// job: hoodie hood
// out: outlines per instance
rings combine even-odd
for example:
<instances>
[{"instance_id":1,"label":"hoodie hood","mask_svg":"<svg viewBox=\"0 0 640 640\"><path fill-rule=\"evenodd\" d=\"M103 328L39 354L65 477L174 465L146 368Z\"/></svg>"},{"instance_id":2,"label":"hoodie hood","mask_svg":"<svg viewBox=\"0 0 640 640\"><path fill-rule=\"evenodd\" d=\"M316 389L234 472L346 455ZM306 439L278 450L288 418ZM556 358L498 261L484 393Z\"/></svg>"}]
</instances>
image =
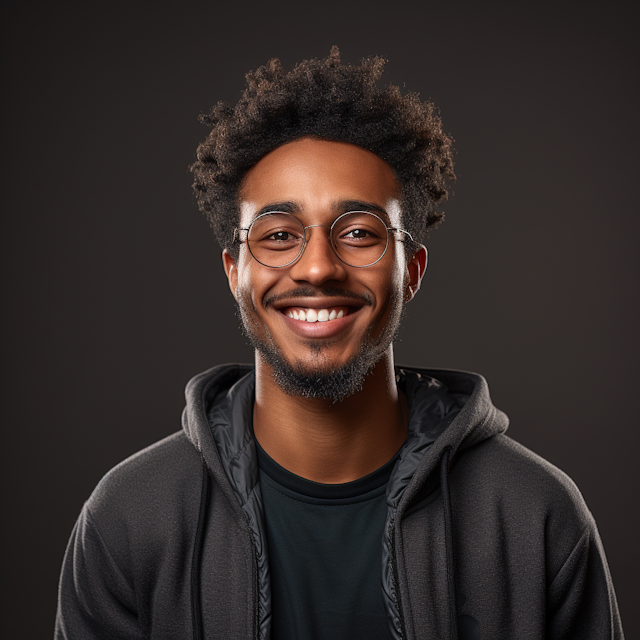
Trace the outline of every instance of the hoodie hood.
<instances>
[{"instance_id":1,"label":"hoodie hood","mask_svg":"<svg viewBox=\"0 0 640 640\"><path fill-rule=\"evenodd\" d=\"M401 371L429 379L434 379L444 387L445 393L454 398L459 411L452 412L445 424L445 428L434 441L428 455L424 456L415 468L412 481L402 497L402 504L398 505L407 509L440 461L445 450L449 450L449 465L453 460L458 452L475 445L495 435L503 433L507 430L509 422L507 415L492 404L487 383L483 376L475 373L440 369L424 369L408 367L397 367Z\"/></svg>"},{"instance_id":2,"label":"hoodie hood","mask_svg":"<svg viewBox=\"0 0 640 640\"><path fill-rule=\"evenodd\" d=\"M396 367L397 384L407 397L409 408L408 437L401 449L387 488L388 516L383 538L382 569L383 594L393 638L402 638L403 633L394 566L394 526L414 502L442 486L445 495L443 521L447 534L447 553L453 566L450 504L447 485L448 471L458 452L506 430L509 423L506 415L492 405L486 381L478 374L452 371ZM263 530L262 505L252 420L255 386L253 366L233 364L215 367L193 378L186 388L187 403L183 416L183 428L189 440L202 455L207 469L236 511L244 515L253 540L256 558L258 594L257 621L259 638L269 638L271 608L266 537ZM451 606L456 606L453 577L448 587Z\"/></svg>"},{"instance_id":3,"label":"hoodie hood","mask_svg":"<svg viewBox=\"0 0 640 640\"><path fill-rule=\"evenodd\" d=\"M414 413L418 417L425 405L412 393L418 389L417 381L421 380L434 388L443 387L460 409L454 420L448 425L438 448L450 447L454 456L456 451L476 444L496 434L506 432L509 418L492 404L487 383L483 376L475 373L442 369L431 369L401 366L396 366L398 383L408 397L410 409L410 421ZM185 389L186 404L181 425L187 437L197 450L204 454L209 467L214 460L207 460L209 455L219 458L210 447L214 443L208 417L211 408L222 404L226 405L227 415L232 418L235 409L237 419L252 409L253 395L245 394L238 404L238 389L234 388L235 383L255 369L252 364L227 364L214 367L193 377ZM409 374L413 374L411 381L405 377ZM243 439L239 434L238 446Z\"/></svg>"}]
</instances>

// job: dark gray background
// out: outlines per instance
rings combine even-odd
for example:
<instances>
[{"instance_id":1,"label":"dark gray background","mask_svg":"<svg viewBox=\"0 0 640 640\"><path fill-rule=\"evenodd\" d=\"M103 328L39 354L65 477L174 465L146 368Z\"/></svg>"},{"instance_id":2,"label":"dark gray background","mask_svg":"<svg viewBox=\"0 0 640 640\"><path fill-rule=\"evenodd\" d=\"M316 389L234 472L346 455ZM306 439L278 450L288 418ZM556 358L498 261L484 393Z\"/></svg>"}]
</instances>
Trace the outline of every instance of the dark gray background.
<instances>
[{"instance_id":1,"label":"dark gray background","mask_svg":"<svg viewBox=\"0 0 640 640\"><path fill-rule=\"evenodd\" d=\"M494 401L511 417L510 435L563 469L577 482L598 522L610 563L628 638L640 634L633 612L638 604L638 421L636 414L638 379L638 143L637 20L629 4L415 3L245 3L235 9L221 3L102 5L63 2L3 9L2 127L3 393L3 594L2 637L34 639L52 635L58 573L67 539L82 504L102 475L123 458L179 428L184 383L193 375L217 363L251 360L251 351L241 339L213 235L195 205L188 168L207 129L196 121L218 99L237 100L247 71L278 55L287 67L303 58L324 56L338 43L347 62L376 52L389 58L385 79L419 92L440 106L445 128L456 138L458 179L444 225L430 236L431 261L420 295L411 304L396 359L401 363L479 371L488 378Z\"/></svg>"}]
</instances>

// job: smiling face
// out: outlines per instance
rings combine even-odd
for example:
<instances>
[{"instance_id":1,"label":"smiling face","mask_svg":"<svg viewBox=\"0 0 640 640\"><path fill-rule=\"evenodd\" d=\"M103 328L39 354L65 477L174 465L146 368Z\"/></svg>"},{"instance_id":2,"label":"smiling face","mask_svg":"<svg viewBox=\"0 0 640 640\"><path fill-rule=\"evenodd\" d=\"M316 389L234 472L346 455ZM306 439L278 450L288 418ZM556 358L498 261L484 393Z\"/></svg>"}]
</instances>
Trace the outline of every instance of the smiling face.
<instances>
[{"instance_id":1,"label":"smiling face","mask_svg":"<svg viewBox=\"0 0 640 640\"><path fill-rule=\"evenodd\" d=\"M276 380L286 392L312 397L343 398L359 388L367 374L380 359L391 354L392 340L398 328L404 302L416 292L424 267L423 249L407 264L402 244L390 232L388 252L377 263L365 268L351 267L340 260L331 247L328 229L338 217L348 211L361 210L374 212L390 227L401 227L400 187L389 165L373 153L351 144L306 138L281 146L264 157L247 173L239 196L241 228L247 228L257 216L267 211L281 211L295 215L305 226L318 225L306 230L307 244L301 257L291 265L281 268L263 266L250 254L246 242L241 244L237 262L225 251L224 262L231 289L238 303L244 328L257 350L257 366L271 366ZM356 241L363 232L355 231ZM289 237L278 235L277 240Z\"/></svg>"}]
</instances>

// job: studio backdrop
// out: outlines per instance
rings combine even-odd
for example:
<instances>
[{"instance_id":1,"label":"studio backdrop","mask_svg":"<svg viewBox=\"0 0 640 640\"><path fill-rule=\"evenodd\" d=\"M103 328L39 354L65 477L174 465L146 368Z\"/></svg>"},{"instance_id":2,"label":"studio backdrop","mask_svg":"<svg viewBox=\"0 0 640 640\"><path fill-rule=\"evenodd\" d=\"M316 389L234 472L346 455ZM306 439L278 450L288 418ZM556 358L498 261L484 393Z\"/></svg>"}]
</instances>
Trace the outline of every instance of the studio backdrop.
<instances>
[{"instance_id":1,"label":"studio backdrop","mask_svg":"<svg viewBox=\"0 0 640 640\"><path fill-rule=\"evenodd\" d=\"M180 428L184 384L195 374L219 363L252 361L252 353L242 336L212 231L196 207L189 167L208 129L197 121L217 100L237 101L246 72L277 56L288 69L301 59L326 56L333 44L340 46L343 61L357 64L364 56L379 54L389 59L383 79L431 100L440 108L445 130L455 138L457 181L443 207L447 220L428 237L429 266L418 298L410 303L395 355L399 364L472 370L487 377L495 404L510 416L509 435L567 472L576 481L596 519L608 557L627 637L640 637L634 613L639 597L637 582L638 366L638 129L637 37L629 5L486 3L198 3L71 3L16 4L2 10L2 81L3 443L3 613L0 634L4 638L42 639L52 635L58 575L67 540L83 502L112 465Z\"/></svg>"}]
</instances>

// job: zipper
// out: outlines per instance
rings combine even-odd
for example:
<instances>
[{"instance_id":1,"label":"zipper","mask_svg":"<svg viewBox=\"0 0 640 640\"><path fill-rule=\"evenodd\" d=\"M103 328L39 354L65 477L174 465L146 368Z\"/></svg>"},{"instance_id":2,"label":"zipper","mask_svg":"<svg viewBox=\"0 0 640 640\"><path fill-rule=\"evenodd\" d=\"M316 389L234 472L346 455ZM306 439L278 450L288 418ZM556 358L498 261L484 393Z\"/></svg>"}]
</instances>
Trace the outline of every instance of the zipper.
<instances>
[{"instance_id":1,"label":"zipper","mask_svg":"<svg viewBox=\"0 0 640 640\"><path fill-rule=\"evenodd\" d=\"M390 557L391 569L391 577L395 593L398 612L398 618L400 625L400 638L406 638L406 630L404 618L402 612L402 608L400 592L398 584L398 578L396 556L396 549L394 537L395 529L395 514L390 523L389 530Z\"/></svg>"},{"instance_id":2,"label":"zipper","mask_svg":"<svg viewBox=\"0 0 640 640\"><path fill-rule=\"evenodd\" d=\"M258 552L252 539L251 543L254 549L254 563L255 567L254 576L254 600L255 604L254 619L254 625L253 636L255 640L259 640L260 623L259 616L259 573Z\"/></svg>"}]
</instances>

